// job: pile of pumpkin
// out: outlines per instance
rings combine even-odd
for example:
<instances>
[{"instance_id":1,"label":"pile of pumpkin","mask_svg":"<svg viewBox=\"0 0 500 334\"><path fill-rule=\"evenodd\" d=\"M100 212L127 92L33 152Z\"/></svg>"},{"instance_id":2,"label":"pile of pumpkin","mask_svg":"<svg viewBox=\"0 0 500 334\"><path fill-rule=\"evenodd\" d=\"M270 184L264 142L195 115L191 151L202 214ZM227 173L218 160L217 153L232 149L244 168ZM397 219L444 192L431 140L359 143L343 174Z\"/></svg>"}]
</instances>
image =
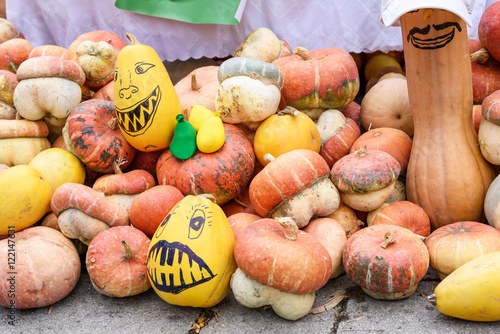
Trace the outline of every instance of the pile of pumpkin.
<instances>
[{"instance_id":1,"label":"pile of pumpkin","mask_svg":"<svg viewBox=\"0 0 500 334\"><path fill-rule=\"evenodd\" d=\"M248 35L232 56L217 66L199 67L174 85L156 52L127 34L130 44L110 31L91 31L80 36L68 48L52 45L33 47L7 20L2 20L1 52L0 169L0 267L17 271L14 296L3 268L0 272L0 305L25 309L50 305L69 295L79 279L82 255L94 288L101 293L113 297L134 296L151 288L169 304L204 308L216 305L232 291L237 301L250 309L270 304L277 315L293 321L311 313L317 290L344 272L371 297L385 300L406 298L414 292L430 265L443 279L435 290L437 310L451 316L476 321L500 321L496 280L500 272L500 222L497 216L499 180L492 182L488 194L477 200L482 204L476 219L443 223L407 197L407 169L413 147L414 124L408 96L402 53L351 54L335 47L310 51L298 46L292 50L268 28L258 28ZM497 99L500 95L500 56L485 42L470 41L471 52L489 50L489 60L472 60L475 111L461 126L474 132L488 165L489 183L494 177L492 166L500 165L493 131L499 123ZM362 86L365 90L360 104L354 101ZM9 250L17 254L15 264L7 258ZM439 131L440 124L432 124L426 131ZM490 10L500 11L500 2Z\"/></svg>"}]
</instances>

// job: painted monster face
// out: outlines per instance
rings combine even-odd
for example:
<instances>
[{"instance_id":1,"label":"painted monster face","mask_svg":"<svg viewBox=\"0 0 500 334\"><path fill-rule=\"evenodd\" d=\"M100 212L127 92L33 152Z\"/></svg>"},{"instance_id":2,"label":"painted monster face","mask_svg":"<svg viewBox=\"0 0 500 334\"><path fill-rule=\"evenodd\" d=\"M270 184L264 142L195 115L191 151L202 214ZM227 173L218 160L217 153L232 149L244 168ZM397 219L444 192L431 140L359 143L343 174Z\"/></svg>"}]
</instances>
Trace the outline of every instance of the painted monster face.
<instances>
[{"instance_id":1,"label":"painted monster face","mask_svg":"<svg viewBox=\"0 0 500 334\"><path fill-rule=\"evenodd\" d=\"M410 30L407 36L407 41L411 43L415 47L421 49L427 49L429 50L442 48L452 41L455 35L455 31L461 32L462 28L458 22L444 22L440 24L429 24L424 27L415 27ZM419 11L414 11L411 13L415 13Z\"/></svg>"},{"instance_id":2,"label":"painted monster face","mask_svg":"<svg viewBox=\"0 0 500 334\"><path fill-rule=\"evenodd\" d=\"M147 261L148 274L153 288L161 298L170 303L178 305L192 306L209 305L222 299L229 290L229 280L236 267L233 254L234 248L234 238L228 222L221 208L207 199L201 199L195 196L188 195L175 206L161 223L151 241Z\"/></svg>"},{"instance_id":3,"label":"painted monster face","mask_svg":"<svg viewBox=\"0 0 500 334\"><path fill-rule=\"evenodd\" d=\"M192 250L187 244L176 241L171 242L160 239L150 249L147 262L151 261L157 265L149 271L149 275L154 286L160 291L168 293L177 294L187 289L206 282L216 277L205 261ZM211 221L207 221L207 215L209 207L202 205L190 211L186 217L176 217L176 213L179 211L168 214L156 232L155 238L160 238L170 220L179 220L178 224L185 225L183 229L186 234L187 240L195 240L201 237L205 224L211 225Z\"/></svg>"},{"instance_id":4,"label":"painted monster face","mask_svg":"<svg viewBox=\"0 0 500 334\"><path fill-rule=\"evenodd\" d=\"M156 65L145 62L137 62L131 68L118 70L115 71L115 85L119 84L119 88L118 92L120 100L115 105L117 120L122 130L132 137L142 135L150 127L157 112L162 96L162 92L155 78L159 75L156 70Z\"/></svg>"}]
</instances>

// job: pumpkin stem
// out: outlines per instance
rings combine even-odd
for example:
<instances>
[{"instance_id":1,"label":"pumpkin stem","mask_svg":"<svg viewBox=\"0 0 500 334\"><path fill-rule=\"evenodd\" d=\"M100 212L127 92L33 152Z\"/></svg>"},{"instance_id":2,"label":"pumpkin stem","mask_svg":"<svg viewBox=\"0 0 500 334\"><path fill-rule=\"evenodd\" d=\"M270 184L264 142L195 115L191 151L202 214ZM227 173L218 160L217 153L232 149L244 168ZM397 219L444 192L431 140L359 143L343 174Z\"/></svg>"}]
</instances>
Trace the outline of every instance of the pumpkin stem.
<instances>
[{"instance_id":1,"label":"pumpkin stem","mask_svg":"<svg viewBox=\"0 0 500 334\"><path fill-rule=\"evenodd\" d=\"M127 39L129 39L131 45L140 45L139 41L136 38L136 37L129 33L126 34Z\"/></svg>"},{"instance_id":2,"label":"pumpkin stem","mask_svg":"<svg viewBox=\"0 0 500 334\"><path fill-rule=\"evenodd\" d=\"M293 51L293 53L298 55L304 60L311 60L313 59L309 52L306 48L302 47L295 47Z\"/></svg>"},{"instance_id":3,"label":"pumpkin stem","mask_svg":"<svg viewBox=\"0 0 500 334\"><path fill-rule=\"evenodd\" d=\"M118 118L114 117L108 122L108 126L111 130L115 130L116 129L117 119Z\"/></svg>"},{"instance_id":4,"label":"pumpkin stem","mask_svg":"<svg viewBox=\"0 0 500 334\"><path fill-rule=\"evenodd\" d=\"M263 161L270 162L271 162L276 159L272 154L268 153L266 153L263 158L265 160Z\"/></svg>"},{"instance_id":5,"label":"pumpkin stem","mask_svg":"<svg viewBox=\"0 0 500 334\"><path fill-rule=\"evenodd\" d=\"M207 193L202 193L204 194L199 194L195 196L203 199L208 199L212 201L212 202L217 204L215 196L211 194Z\"/></svg>"},{"instance_id":6,"label":"pumpkin stem","mask_svg":"<svg viewBox=\"0 0 500 334\"><path fill-rule=\"evenodd\" d=\"M196 70L194 70L191 76L191 87L193 91L198 91L201 87L197 81L196 76Z\"/></svg>"},{"instance_id":7,"label":"pumpkin stem","mask_svg":"<svg viewBox=\"0 0 500 334\"><path fill-rule=\"evenodd\" d=\"M436 305L436 299L437 297L434 293L430 295L427 298L427 299L431 304Z\"/></svg>"},{"instance_id":8,"label":"pumpkin stem","mask_svg":"<svg viewBox=\"0 0 500 334\"><path fill-rule=\"evenodd\" d=\"M285 238L288 240L293 241L297 240L298 227L294 221L291 217L278 217L274 219L279 222L282 226L284 228Z\"/></svg>"},{"instance_id":9,"label":"pumpkin stem","mask_svg":"<svg viewBox=\"0 0 500 334\"><path fill-rule=\"evenodd\" d=\"M114 161L113 165L113 169L116 175L117 174L123 174L122 169L121 171L121 166L126 163L126 162L125 158L121 157Z\"/></svg>"},{"instance_id":10,"label":"pumpkin stem","mask_svg":"<svg viewBox=\"0 0 500 334\"><path fill-rule=\"evenodd\" d=\"M366 156L367 152L366 153L367 148L366 145L363 147L362 147L356 151L355 152L357 156L362 157Z\"/></svg>"},{"instance_id":11,"label":"pumpkin stem","mask_svg":"<svg viewBox=\"0 0 500 334\"><path fill-rule=\"evenodd\" d=\"M237 197L236 198L235 196L234 201L245 208L246 208L249 206Z\"/></svg>"},{"instance_id":12,"label":"pumpkin stem","mask_svg":"<svg viewBox=\"0 0 500 334\"><path fill-rule=\"evenodd\" d=\"M471 61L476 61L480 64L484 64L489 58L489 51L485 48L483 48L471 54L470 57Z\"/></svg>"},{"instance_id":13,"label":"pumpkin stem","mask_svg":"<svg viewBox=\"0 0 500 334\"><path fill-rule=\"evenodd\" d=\"M389 232L391 231L387 231L384 237L384 241L380 246L385 249L388 245L392 244L397 242L397 240L393 238L391 233Z\"/></svg>"},{"instance_id":14,"label":"pumpkin stem","mask_svg":"<svg viewBox=\"0 0 500 334\"><path fill-rule=\"evenodd\" d=\"M123 240L121 242L125 249L124 256L124 257L126 260L130 260L134 258L134 253L129 245Z\"/></svg>"},{"instance_id":15,"label":"pumpkin stem","mask_svg":"<svg viewBox=\"0 0 500 334\"><path fill-rule=\"evenodd\" d=\"M281 110L276 114L279 116L288 115L292 115L292 116L296 117L299 115L299 111L295 108L291 106L287 106L283 109Z\"/></svg>"}]
</instances>

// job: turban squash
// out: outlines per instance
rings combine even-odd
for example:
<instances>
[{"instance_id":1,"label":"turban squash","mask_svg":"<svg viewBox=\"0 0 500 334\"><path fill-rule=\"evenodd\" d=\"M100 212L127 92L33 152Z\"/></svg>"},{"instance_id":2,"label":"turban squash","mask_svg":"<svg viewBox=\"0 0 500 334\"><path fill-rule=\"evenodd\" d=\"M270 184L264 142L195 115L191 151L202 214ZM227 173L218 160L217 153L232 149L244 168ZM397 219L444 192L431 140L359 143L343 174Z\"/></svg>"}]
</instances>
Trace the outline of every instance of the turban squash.
<instances>
[{"instance_id":1,"label":"turban squash","mask_svg":"<svg viewBox=\"0 0 500 334\"><path fill-rule=\"evenodd\" d=\"M280 69L283 75L283 86L281 93L283 102L300 110L314 109L318 108L331 109L341 108L354 100L359 90L359 76L357 67L353 58L348 52L338 48L328 48L309 51L298 46L292 55L276 59L272 63Z\"/></svg>"},{"instance_id":2,"label":"turban squash","mask_svg":"<svg viewBox=\"0 0 500 334\"><path fill-rule=\"evenodd\" d=\"M314 215L325 216L334 212L339 207L340 199L338 191L330 179L330 169L325 160L316 152L306 149L296 149L279 156L266 165L252 180L249 187L249 194L250 200L256 212L263 217L292 217L299 228L306 226Z\"/></svg>"}]
</instances>

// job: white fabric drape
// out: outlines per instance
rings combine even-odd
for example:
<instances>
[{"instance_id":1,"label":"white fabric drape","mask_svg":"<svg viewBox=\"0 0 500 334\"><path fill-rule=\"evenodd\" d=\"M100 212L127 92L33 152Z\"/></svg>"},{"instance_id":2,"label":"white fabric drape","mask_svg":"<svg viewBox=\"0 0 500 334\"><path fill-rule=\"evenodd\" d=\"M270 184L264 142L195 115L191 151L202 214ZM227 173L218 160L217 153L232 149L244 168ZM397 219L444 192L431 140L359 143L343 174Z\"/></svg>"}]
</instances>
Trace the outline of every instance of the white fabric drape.
<instances>
[{"instance_id":1,"label":"white fabric drape","mask_svg":"<svg viewBox=\"0 0 500 334\"><path fill-rule=\"evenodd\" d=\"M291 48L302 46L310 50L331 47L338 47L350 52L364 52L402 50L401 27L385 27L380 20L380 0L286 0L282 1L248 0L239 25L193 24L123 11L115 7L113 0L6 0L6 17L34 46L50 44L68 47L80 34L94 30L109 30L125 39L126 33L132 33L141 43L153 47L162 59L170 61L206 57L225 57L233 54L238 46L250 32L259 27L267 27L274 31L279 38L287 41ZM468 30L470 38L477 38L477 26L483 11L496 0L476 0L472 15L472 26Z\"/></svg>"}]
</instances>

